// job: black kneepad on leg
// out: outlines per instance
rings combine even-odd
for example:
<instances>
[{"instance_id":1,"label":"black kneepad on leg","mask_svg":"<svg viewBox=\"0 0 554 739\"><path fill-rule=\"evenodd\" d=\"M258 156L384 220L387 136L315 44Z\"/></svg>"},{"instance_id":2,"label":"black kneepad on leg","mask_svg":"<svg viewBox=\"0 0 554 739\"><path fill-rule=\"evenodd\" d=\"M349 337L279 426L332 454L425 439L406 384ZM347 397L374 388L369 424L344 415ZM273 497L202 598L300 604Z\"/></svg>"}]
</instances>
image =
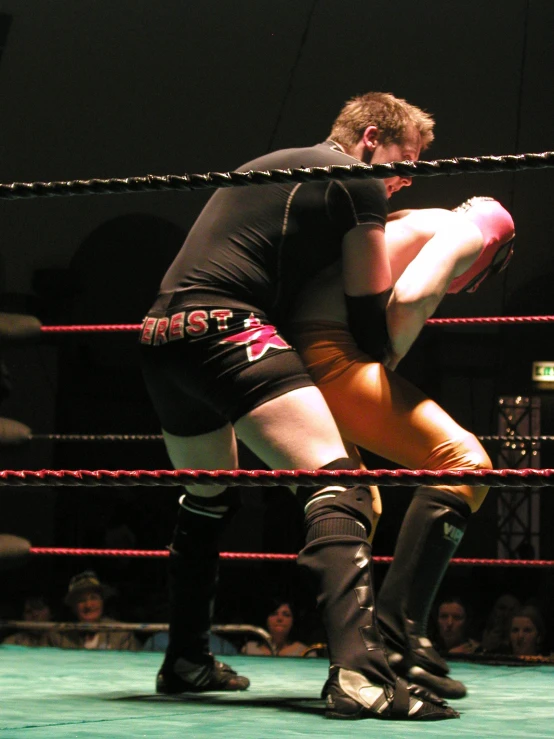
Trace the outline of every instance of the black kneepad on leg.
<instances>
[{"instance_id":1,"label":"black kneepad on leg","mask_svg":"<svg viewBox=\"0 0 554 739\"><path fill-rule=\"evenodd\" d=\"M318 491L308 498L305 508L305 519L307 530L307 542L323 536L338 535L344 535L355 536L367 539L371 533L373 520L372 497L370 492L366 487L358 486L343 491L329 488Z\"/></svg>"},{"instance_id":2,"label":"black kneepad on leg","mask_svg":"<svg viewBox=\"0 0 554 739\"><path fill-rule=\"evenodd\" d=\"M231 488L216 496L206 497L187 492L180 498L177 522L171 546L172 550L179 553L184 553L192 549L197 553L211 553L217 550L217 544L221 534L240 507L240 490ZM225 506L225 510L218 510Z\"/></svg>"},{"instance_id":3,"label":"black kneepad on leg","mask_svg":"<svg viewBox=\"0 0 554 739\"><path fill-rule=\"evenodd\" d=\"M348 457L343 458L339 458L319 468L315 471L324 470L328 471L347 470L358 470L359 468L358 464ZM304 509L307 502L312 496L317 488L313 486L298 486L296 489L296 497ZM327 483L322 482L321 485L326 487L335 485L334 480L331 477ZM344 488L344 485L337 485L337 487Z\"/></svg>"},{"instance_id":4,"label":"black kneepad on leg","mask_svg":"<svg viewBox=\"0 0 554 739\"><path fill-rule=\"evenodd\" d=\"M299 488L300 498L304 492L303 502L308 542L323 536L338 535L347 535L368 538L371 532L373 520L372 498L369 489L363 486L357 486L345 489L343 485L335 485L331 479L328 485L309 495L306 501L306 494L311 490L306 488ZM323 470L359 470L358 464L351 459L347 457L337 459L319 469Z\"/></svg>"}]
</instances>

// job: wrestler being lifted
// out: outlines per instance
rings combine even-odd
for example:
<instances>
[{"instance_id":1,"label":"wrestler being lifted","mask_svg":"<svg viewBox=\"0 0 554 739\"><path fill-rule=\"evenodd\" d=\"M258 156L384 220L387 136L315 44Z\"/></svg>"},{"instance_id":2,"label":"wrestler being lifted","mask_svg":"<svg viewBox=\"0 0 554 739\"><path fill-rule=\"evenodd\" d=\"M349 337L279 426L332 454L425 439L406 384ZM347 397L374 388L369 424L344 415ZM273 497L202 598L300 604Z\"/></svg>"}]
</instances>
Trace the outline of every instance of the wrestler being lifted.
<instances>
[{"instance_id":1,"label":"wrestler being lifted","mask_svg":"<svg viewBox=\"0 0 554 739\"><path fill-rule=\"evenodd\" d=\"M337 265L326 269L301 295L293 326L292 337L306 365L329 405L348 449L358 446L406 467L416 469L491 469L491 461L474 435L460 426L439 406L394 371L446 293L474 292L484 281L505 268L513 253L514 225L511 216L495 199L475 196L452 211L440 209L401 211L390 215L386 227L386 244L393 276L390 283L384 278L382 298L387 307L381 328L389 346L380 357L363 351L353 338L356 328L348 314ZM485 486L440 486L417 488L402 525L392 562L379 593L377 612L390 663L397 674L446 698L461 698L467 693L464 684L450 678L448 666L435 650L427 636L427 623L431 607L448 564L461 540L471 514L479 509L489 489ZM331 671L326 693L329 704L342 701L344 691L353 697L359 682L335 655L331 645ZM307 544L300 561L309 562L315 545ZM380 512L379 494L375 495L375 509ZM351 650L361 649L359 641L351 644ZM339 626L330 621L327 628L332 631ZM322 603L323 617L328 612Z\"/></svg>"}]
</instances>

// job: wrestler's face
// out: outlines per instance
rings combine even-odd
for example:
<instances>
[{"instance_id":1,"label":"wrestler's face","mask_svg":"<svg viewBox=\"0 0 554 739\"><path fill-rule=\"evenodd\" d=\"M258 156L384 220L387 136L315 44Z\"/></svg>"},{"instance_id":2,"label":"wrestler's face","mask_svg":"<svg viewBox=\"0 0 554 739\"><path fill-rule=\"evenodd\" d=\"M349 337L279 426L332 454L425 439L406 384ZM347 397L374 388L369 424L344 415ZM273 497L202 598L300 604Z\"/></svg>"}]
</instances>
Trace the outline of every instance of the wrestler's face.
<instances>
[{"instance_id":1,"label":"wrestler's face","mask_svg":"<svg viewBox=\"0 0 554 739\"><path fill-rule=\"evenodd\" d=\"M510 634L510 640L513 654L520 656L536 655L538 651L539 636L538 631L533 622L528 616L517 616L512 618L512 622Z\"/></svg>"},{"instance_id":2,"label":"wrestler's face","mask_svg":"<svg viewBox=\"0 0 554 739\"><path fill-rule=\"evenodd\" d=\"M95 622L100 620L103 614L103 598L97 591L85 591L77 596L74 606L74 610L78 620L82 622Z\"/></svg>"},{"instance_id":3,"label":"wrestler's face","mask_svg":"<svg viewBox=\"0 0 554 739\"><path fill-rule=\"evenodd\" d=\"M370 163L375 164L387 163L395 161L418 161L421 150L420 136L415 128L408 128L404 140L400 143L393 143L383 144L379 142L378 133ZM387 197L390 198L394 193L407 186L411 185L412 181L412 177L395 176L397 177L386 178L382 180L387 192Z\"/></svg>"}]
</instances>

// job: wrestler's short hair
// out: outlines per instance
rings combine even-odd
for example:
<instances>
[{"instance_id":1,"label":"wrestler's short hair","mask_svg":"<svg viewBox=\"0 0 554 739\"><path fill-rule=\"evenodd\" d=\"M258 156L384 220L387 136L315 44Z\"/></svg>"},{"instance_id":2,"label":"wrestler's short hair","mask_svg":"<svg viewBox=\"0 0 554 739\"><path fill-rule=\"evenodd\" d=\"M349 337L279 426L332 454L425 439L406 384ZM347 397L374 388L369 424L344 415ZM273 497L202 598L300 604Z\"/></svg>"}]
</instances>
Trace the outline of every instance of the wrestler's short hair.
<instances>
[{"instance_id":1,"label":"wrestler's short hair","mask_svg":"<svg viewBox=\"0 0 554 739\"><path fill-rule=\"evenodd\" d=\"M401 143L406 135L406 128L411 124L416 128L420 135L422 150L428 149L434 138L433 130L435 122L432 116L428 113L400 98L396 97L390 93L371 92L354 97L347 101L333 124L329 138L347 148L354 146L358 143L367 127L373 125L379 129L379 140L382 144Z\"/></svg>"}]
</instances>

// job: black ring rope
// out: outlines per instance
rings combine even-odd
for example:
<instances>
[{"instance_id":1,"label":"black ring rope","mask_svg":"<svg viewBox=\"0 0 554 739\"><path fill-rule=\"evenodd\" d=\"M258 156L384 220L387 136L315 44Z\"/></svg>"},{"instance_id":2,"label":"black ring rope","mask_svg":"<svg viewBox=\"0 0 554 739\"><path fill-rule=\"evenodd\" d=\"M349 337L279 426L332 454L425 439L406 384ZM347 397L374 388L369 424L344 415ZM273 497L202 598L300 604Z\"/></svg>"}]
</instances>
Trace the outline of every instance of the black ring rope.
<instances>
[{"instance_id":1,"label":"black ring rope","mask_svg":"<svg viewBox=\"0 0 554 739\"><path fill-rule=\"evenodd\" d=\"M458 470L447 469L435 470L410 470L406 469L384 470L214 470L178 469L172 470L0 470L0 487L22 487L57 486L72 487L151 486L174 487L197 484L254 487L268 487L286 485L297 485L315 487L323 484L400 486L439 485L467 485L511 488L540 487L554 487L554 469L512 469L490 470L486 469Z\"/></svg>"},{"instance_id":2,"label":"black ring rope","mask_svg":"<svg viewBox=\"0 0 554 739\"><path fill-rule=\"evenodd\" d=\"M163 435L159 434L83 434L43 433L31 434L26 437L26 441L51 441L74 442L140 442L163 441ZM554 441L554 435L527 436L523 435L482 435L475 437L479 440L485 442L502 442L507 444L516 443L529 443L550 442Z\"/></svg>"},{"instance_id":3,"label":"black ring rope","mask_svg":"<svg viewBox=\"0 0 554 739\"><path fill-rule=\"evenodd\" d=\"M17 182L0 184L0 199L10 200L28 198L105 194L127 194L131 193L173 190L186 191L269 184L376 178L452 175L470 173L492 173L542 169L554 167L554 151L516 155L508 155L473 157L463 157L413 162L407 161L370 165L360 164L263 170L220 172L211 172L204 174L164 175L149 175L135 177L23 183Z\"/></svg>"},{"instance_id":4,"label":"black ring rope","mask_svg":"<svg viewBox=\"0 0 554 739\"><path fill-rule=\"evenodd\" d=\"M523 435L504 436L496 435L480 435L482 436L477 436L478 440L485 442L504 442L509 444L519 442L525 442L538 443L543 441L548 442L554 441L554 436L550 435L529 436Z\"/></svg>"},{"instance_id":5,"label":"black ring rope","mask_svg":"<svg viewBox=\"0 0 554 739\"><path fill-rule=\"evenodd\" d=\"M29 442L34 440L43 441L83 442L140 442L163 441L163 436L160 434L72 434L50 433L43 434L31 434L26 438Z\"/></svg>"}]
</instances>

